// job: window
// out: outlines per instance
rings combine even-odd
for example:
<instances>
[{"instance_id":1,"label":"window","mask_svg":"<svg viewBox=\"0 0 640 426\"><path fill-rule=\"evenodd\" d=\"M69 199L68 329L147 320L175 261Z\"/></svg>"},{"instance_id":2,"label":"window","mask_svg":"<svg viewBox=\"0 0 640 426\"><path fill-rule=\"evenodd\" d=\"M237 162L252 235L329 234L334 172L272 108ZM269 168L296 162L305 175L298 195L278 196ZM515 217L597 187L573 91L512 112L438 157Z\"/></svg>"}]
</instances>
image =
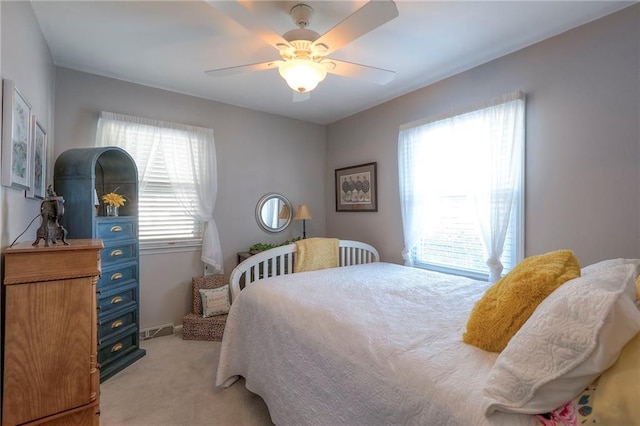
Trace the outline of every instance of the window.
<instances>
[{"instance_id":1,"label":"window","mask_svg":"<svg viewBox=\"0 0 640 426\"><path fill-rule=\"evenodd\" d=\"M409 124L402 126L399 135L399 158L400 190L405 246L403 254L406 263L421 267L496 281L503 269L508 272L522 257L523 248L524 148L524 94L518 92L490 102L483 106Z\"/></svg>"},{"instance_id":2,"label":"window","mask_svg":"<svg viewBox=\"0 0 640 426\"><path fill-rule=\"evenodd\" d=\"M209 129L151 120L106 112L102 112L98 123L97 146L118 146L127 151L134 159L138 168L139 182L139 233L141 249L177 248L203 245L203 260L217 268L219 247L219 241L213 217L216 193L216 170L213 131ZM209 250L202 243L211 227L214 240ZM222 260L219 252L219 265L221 270Z\"/></svg>"}]
</instances>

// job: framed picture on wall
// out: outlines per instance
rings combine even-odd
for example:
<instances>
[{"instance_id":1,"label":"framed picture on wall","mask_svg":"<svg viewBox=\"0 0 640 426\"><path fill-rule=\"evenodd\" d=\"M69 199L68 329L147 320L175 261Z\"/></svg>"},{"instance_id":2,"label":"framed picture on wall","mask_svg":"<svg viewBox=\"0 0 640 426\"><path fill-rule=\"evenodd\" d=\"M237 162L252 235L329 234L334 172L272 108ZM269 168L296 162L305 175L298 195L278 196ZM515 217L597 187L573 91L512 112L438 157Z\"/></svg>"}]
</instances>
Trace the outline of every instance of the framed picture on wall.
<instances>
[{"instance_id":1,"label":"framed picture on wall","mask_svg":"<svg viewBox=\"0 0 640 426\"><path fill-rule=\"evenodd\" d=\"M31 171L31 182L30 189L26 191L27 198L41 199L45 199L45 190L47 155L47 135L45 130L39 121L32 114L32 135L31 140L32 142L30 164Z\"/></svg>"},{"instance_id":2,"label":"framed picture on wall","mask_svg":"<svg viewBox=\"0 0 640 426\"><path fill-rule=\"evenodd\" d=\"M335 183L336 205L336 211L377 212L377 163L373 162L337 169L335 169Z\"/></svg>"},{"instance_id":3,"label":"framed picture on wall","mask_svg":"<svg viewBox=\"0 0 640 426\"><path fill-rule=\"evenodd\" d=\"M4 79L3 84L3 97L2 160L2 185L17 189L29 190L31 178L30 160L31 156L31 105L15 86L13 81Z\"/></svg>"}]
</instances>

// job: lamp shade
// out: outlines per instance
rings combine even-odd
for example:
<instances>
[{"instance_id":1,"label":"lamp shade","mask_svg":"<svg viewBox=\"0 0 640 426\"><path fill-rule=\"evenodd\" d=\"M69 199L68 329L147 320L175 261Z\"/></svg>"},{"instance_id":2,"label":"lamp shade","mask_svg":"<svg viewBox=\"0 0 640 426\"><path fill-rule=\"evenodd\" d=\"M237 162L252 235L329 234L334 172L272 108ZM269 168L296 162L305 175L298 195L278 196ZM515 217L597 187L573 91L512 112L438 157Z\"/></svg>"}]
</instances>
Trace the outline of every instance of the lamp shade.
<instances>
[{"instance_id":1,"label":"lamp shade","mask_svg":"<svg viewBox=\"0 0 640 426\"><path fill-rule=\"evenodd\" d=\"M307 205L302 204L304 205L299 205L299 206L293 218L295 220L303 220L312 219L312 216L307 206Z\"/></svg>"},{"instance_id":2,"label":"lamp shade","mask_svg":"<svg viewBox=\"0 0 640 426\"><path fill-rule=\"evenodd\" d=\"M287 61L279 66L279 73L286 81L289 86L294 90L301 93L309 92L317 87L318 83L325 79L327 71L325 66L317 62L307 59L292 59Z\"/></svg>"},{"instance_id":3,"label":"lamp shade","mask_svg":"<svg viewBox=\"0 0 640 426\"><path fill-rule=\"evenodd\" d=\"M279 219L288 219L290 216L290 212L289 207L287 204L283 204L283 205L278 215Z\"/></svg>"}]
</instances>

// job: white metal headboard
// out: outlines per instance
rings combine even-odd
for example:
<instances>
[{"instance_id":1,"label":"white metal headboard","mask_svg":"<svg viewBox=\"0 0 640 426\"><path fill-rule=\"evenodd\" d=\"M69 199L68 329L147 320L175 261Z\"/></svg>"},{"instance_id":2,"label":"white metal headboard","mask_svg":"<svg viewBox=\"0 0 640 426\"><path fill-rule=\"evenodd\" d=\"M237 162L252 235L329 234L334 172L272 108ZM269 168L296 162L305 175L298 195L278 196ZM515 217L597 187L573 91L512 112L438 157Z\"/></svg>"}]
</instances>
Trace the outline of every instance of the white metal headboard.
<instances>
[{"instance_id":1,"label":"white metal headboard","mask_svg":"<svg viewBox=\"0 0 640 426\"><path fill-rule=\"evenodd\" d=\"M298 246L293 243L261 252L241 262L232 272L230 276L231 297L233 301L244 287L256 281L268 277L293 273L294 257ZM379 252L371 245L361 242L349 240L339 240L339 267L380 261Z\"/></svg>"}]
</instances>

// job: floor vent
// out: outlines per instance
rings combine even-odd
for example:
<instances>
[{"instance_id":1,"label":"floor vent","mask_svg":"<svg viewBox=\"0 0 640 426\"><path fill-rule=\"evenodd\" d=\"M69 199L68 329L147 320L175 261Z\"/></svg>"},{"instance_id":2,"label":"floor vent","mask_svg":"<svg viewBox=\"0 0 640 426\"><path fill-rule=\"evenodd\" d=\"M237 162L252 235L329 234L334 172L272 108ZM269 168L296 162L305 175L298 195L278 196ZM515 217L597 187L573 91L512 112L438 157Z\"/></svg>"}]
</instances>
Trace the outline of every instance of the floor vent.
<instances>
[{"instance_id":1,"label":"floor vent","mask_svg":"<svg viewBox=\"0 0 640 426\"><path fill-rule=\"evenodd\" d=\"M173 323L168 323L170 324L166 324L144 329L140 331L140 340L146 340L158 337L164 336L171 335L175 333L175 328Z\"/></svg>"}]
</instances>

